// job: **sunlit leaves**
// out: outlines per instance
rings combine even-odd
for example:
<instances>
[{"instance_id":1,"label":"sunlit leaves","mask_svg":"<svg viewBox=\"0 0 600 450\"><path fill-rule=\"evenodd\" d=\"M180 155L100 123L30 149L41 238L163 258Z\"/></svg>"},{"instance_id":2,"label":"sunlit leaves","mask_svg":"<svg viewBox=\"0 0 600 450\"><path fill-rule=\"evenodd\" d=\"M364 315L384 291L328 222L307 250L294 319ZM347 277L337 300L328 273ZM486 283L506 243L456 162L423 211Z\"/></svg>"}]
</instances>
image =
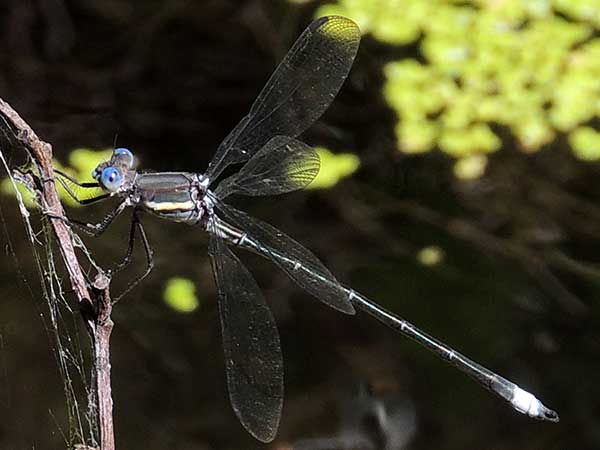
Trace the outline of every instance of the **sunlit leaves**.
<instances>
[{"instance_id":1,"label":"sunlit leaves","mask_svg":"<svg viewBox=\"0 0 600 450\"><path fill-rule=\"evenodd\" d=\"M487 164L487 156L480 154L475 154L457 159L454 165L453 172L457 178L465 180L471 180L479 178L484 174Z\"/></svg>"},{"instance_id":2,"label":"sunlit leaves","mask_svg":"<svg viewBox=\"0 0 600 450\"><path fill-rule=\"evenodd\" d=\"M20 195L24 205L28 208L32 208L35 206L35 202L31 192L23 185L15 181L15 185L10 179L7 178L2 180L0 184L0 192L5 195L9 195L14 196L15 194L14 188L16 187Z\"/></svg>"},{"instance_id":3,"label":"sunlit leaves","mask_svg":"<svg viewBox=\"0 0 600 450\"><path fill-rule=\"evenodd\" d=\"M469 125L463 128L454 128L446 127L439 138L439 145L441 149L452 156L463 157L478 153L485 153L494 151L500 147L500 140L491 130L486 124L478 123L473 125Z\"/></svg>"},{"instance_id":4,"label":"sunlit leaves","mask_svg":"<svg viewBox=\"0 0 600 450\"><path fill-rule=\"evenodd\" d=\"M600 3L596 0L553 0L553 4L557 11L572 19L588 22L596 26L600 26Z\"/></svg>"},{"instance_id":5,"label":"sunlit leaves","mask_svg":"<svg viewBox=\"0 0 600 450\"><path fill-rule=\"evenodd\" d=\"M74 171L75 176L82 181L92 181L91 173L96 166L101 162L110 159L113 149L99 150L95 150L84 148L76 148L69 155L68 161L70 166Z\"/></svg>"},{"instance_id":6,"label":"sunlit leaves","mask_svg":"<svg viewBox=\"0 0 600 450\"><path fill-rule=\"evenodd\" d=\"M356 155L347 153L335 154L324 148L317 148L321 163L320 171L316 177L308 187L310 189L323 189L332 187L342 179L349 176L357 170L360 164L360 160Z\"/></svg>"},{"instance_id":7,"label":"sunlit leaves","mask_svg":"<svg viewBox=\"0 0 600 450\"><path fill-rule=\"evenodd\" d=\"M68 160L69 165L65 167L56 161L54 161L54 167L66 173L81 182L88 182L93 181L91 174L92 170L101 162L110 158L113 150L95 150L83 148L73 149L69 155ZM101 193L100 189L86 189L80 188L73 184L69 184L70 188L80 199L84 199L92 197ZM59 195L62 201L66 204L73 207L80 205L69 195L61 184L57 182L56 184Z\"/></svg>"},{"instance_id":8,"label":"sunlit leaves","mask_svg":"<svg viewBox=\"0 0 600 450\"><path fill-rule=\"evenodd\" d=\"M513 130L515 134L518 138L524 151L535 151L555 138L555 133L549 122L538 115L532 115L529 117L523 117L522 120L514 125Z\"/></svg>"},{"instance_id":9,"label":"sunlit leaves","mask_svg":"<svg viewBox=\"0 0 600 450\"><path fill-rule=\"evenodd\" d=\"M435 266L439 264L443 261L445 255L443 250L439 246L433 245L432 245L421 248L417 254L417 259L419 263L425 266Z\"/></svg>"},{"instance_id":10,"label":"sunlit leaves","mask_svg":"<svg viewBox=\"0 0 600 450\"><path fill-rule=\"evenodd\" d=\"M401 149L406 153L412 154L423 153L429 150L435 143L439 133L437 124L433 121L421 117L414 119L415 118L406 119L397 123L395 130L398 142Z\"/></svg>"},{"instance_id":11,"label":"sunlit leaves","mask_svg":"<svg viewBox=\"0 0 600 450\"><path fill-rule=\"evenodd\" d=\"M175 311L182 313L190 313L196 310L199 306L199 302L197 297L194 283L188 279L180 277L172 277L167 282L163 294L163 298L166 304Z\"/></svg>"},{"instance_id":12,"label":"sunlit leaves","mask_svg":"<svg viewBox=\"0 0 600 450\"><path fill-rule=\"evenodd\" d=\"M394 44L405 44L413 41L418 38L420 31L420 24L425 20L430 9L426 2L397 0L346 0L337 4L324 5L319 9L317 15L322 16L334 14L343 15L351 18L359 24L363 33L371 33L379 40Z\"/></svg>"},{"instance_id":13,"label":"sunlit leaves","mask_svg":"<svg viewBox=\"0 0 600 450\"><path fill-rule=\"evenodd\" d=\"M461 160L455 167L455 174L465 174L464 168L485 167L469 157L498 150L503 145L497 132L504 129L511 134L522 151L534 152L553 141L560 133L567 134L575 156L585 159L597 159L597 133L587 126L600 116L600 38L594 36L600 26L600 0L595 0L402 0L342 0L322 7L316 14L342 14L356 19L363 31L390 45L417 44L421 59L405 58L386 64L383 94L399 118L395 128L399 151L419 154L436 148ZM483 170L466 170L471 175Z\"/></svg>"},{"instance_id":14,"label":"sunlit leaves","mask_svg":"<svg viewBox=\"0 0 600 450\"><path fill-rule=\"evenodd\" d=\"M68 161L70 165L64 166L56 160L53 160L53 167L67 174L80 181L85 182L93 181L91 174L92 170L101 162L111 157L112 150L95 150L80 148L72 151L69 155ZM70 196L59 182L55 182L61 201L70 206L79 206L77 202ZM73 192L83 199L98 194L98 190L86 190L79 188L75 185L69 184ZM17 184L18 189L22 193L25 205L28 207L33 207L35 203L29 192L22 185ZM11 181L5 178L0 185L0 191L5 194L12 195L14 191Z\"/></svg>"},{"instance_id":15,"label":"sunlit leaves","mask_svg":"<svg viewBox=\"0 0 600 450\"><path fill-rule=\"evenodd\" d=\"M571 133L569 137L569 141L576 156L582 160L593 161L600 160L600 133L589 127L580 127Z\"/></svg>"}]
</instances>

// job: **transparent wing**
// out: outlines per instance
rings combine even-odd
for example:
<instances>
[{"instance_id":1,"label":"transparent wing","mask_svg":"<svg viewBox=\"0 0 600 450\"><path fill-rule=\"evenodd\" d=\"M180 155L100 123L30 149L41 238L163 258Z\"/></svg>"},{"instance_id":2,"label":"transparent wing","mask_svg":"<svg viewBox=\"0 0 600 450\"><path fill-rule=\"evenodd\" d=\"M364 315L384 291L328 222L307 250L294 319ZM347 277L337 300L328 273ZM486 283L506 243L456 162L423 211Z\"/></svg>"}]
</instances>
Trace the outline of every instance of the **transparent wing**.
<instances>
[{"instance_id":1,"label":"transparent wing","mask_svg":"<svg viewBox=\"0 0 600 450\"><path fill-rule=\"evenodd\" d=\"M359 27L349 19L337 16L331 16L318 19L311 23L298 39L270 78L252 106L248 115L244 117L219 146L205 174L214 181L227 165L246 161L273 137L279 135L295 137L305 130L322 115L337 94L349 71L357 51L360 39Z\"/></svg>"},{"instance_id":2,"label":"transparent wing","mask_svg":"<svg viewBox=\"0 0 600 450\"><path fill-rule=\"evenodd\" d=\"M227 382L230 400L234 411L242 424L254 437L263 442L273 441L278 428L283 402L283 363L278 332L274 319L253 277L239 260L225 244L211 222L210 230L209 252L218 293Z\"/></svg>"},{"instance_id":3,"label":"transparent wing","mask_svg":"<svg viewBox=\"0 0 600 450\"><path fill-rule=\"evenodd\" d=\"M318 173L320 166L320 158L316 151L309 146L301 142L285 136L275 136L246 163L239 172L222 181L214 191L218 198L223 199L232 194L238 194L252 196L275 195L301 189L309 185Z\"/></svg>"},{"instance_id":4,"label":"transparent wing","mask_svg":"<svg viewBox=\"0 0 600 450\"><path fill-rule=\"evenodd\" d=\"M216 207L219 215L228 223L244 231L247 235L239 240L238 245L249 248L270 259L301 287L318 299L329 306L347 314L354 314L355 310L344 289L337 280L316 256L303 246L276 228L228 205L218 201Z\"/></svg>"}]
</instances>

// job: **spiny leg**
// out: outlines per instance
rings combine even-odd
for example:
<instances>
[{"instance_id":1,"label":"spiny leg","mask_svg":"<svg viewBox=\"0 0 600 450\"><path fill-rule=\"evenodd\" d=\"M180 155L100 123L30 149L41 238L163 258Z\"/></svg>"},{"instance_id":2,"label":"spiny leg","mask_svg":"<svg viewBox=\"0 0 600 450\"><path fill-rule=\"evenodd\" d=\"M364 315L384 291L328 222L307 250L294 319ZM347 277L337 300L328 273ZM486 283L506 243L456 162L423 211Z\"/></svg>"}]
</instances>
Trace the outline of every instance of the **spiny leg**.
<instances>
[{"instance_id":1,"label":"spiny leg","mask_svg":"<svg viewBox=\"0 0 600 450\"><path fill-rule=\"evenodd\" d=\"M123 259L111 272L116 273L122 270L130 264L134 248L136 230L138 230L141 236L149 266L153 265L152 258L152 252L144 230L138 215L138 210L134 210L132 214L131 224L128 242L128 248L125 256ZM147 268L145 272L149 272ZM147 276L147 273L143 276Z\"/></svg>"},{"instance_id":2,"label":"spiny leg","mask_svg":"<svg viewBox=\"0 0 600 450\"><path fill-rule=\"evenodd\" d=\"M114 299L113 303L117 302L149 275L154 266L153 253L148 240L144 229L138 216L138 212L134 209L132 216L131 225L128 242L128 248L126 254L123 259L115 268L108 271L109 275L111 276L127 267L131 263L134 247L136 230L139 232L146 256L147 263L145 271L131 282L127 288L118 296ZM70 224L75 225L83 231L92 236L96 237L102 234L108 228L115 218L121 214L129 204L125 201L119 204L113 211L106 215L101 222L94 224L88 223L74 219L47 214L48 217L66 221ZM55 171L60 177L56 178L70 196L78 203L82 205L88 205L104 199L111 195L106 193L89 199L79 199L63 178L77 186L84 188L96 188L100 185L96 182L82 183L69 175L56 169Z\"/></svg>"},{"instance_id":3,"label":"spiny leg","mask_svg":"<svg viewBox=\"0 0 600 450\"><path fill-rule=\"evenodd\" d=\"M116 272L121 270L131 262L131 257L133 252L136 230L138 231L145 251L147 264L144 273L135 278L123 292L114 299L113 304L117 303L121 298L129 292L150 274L154 266L153 252L146 235L145 231L136 211L134 211L132 218L132 222L127 253L125 257L114 271Z\"/></svg>"},{"instance_id":4,"label":"spiny leg","mask_svg":"<svg viewBox=\"0 0 600 450\"><path fill-rule=\"evenodd\" d=\"M96 188L101 186L98 182L81 182L72 176L68 174L57 169L54 169L54 172L64 178L68 180L75 185L84 188ZM64 183L64 180L59 179L58 177L59 182Z\"/></svg>"},{"instance_id":5,"label":"spiny leg","mask_svg":"<svg viewBox=\"0 0 600 450\"><path fill-rule=\"evenodd\" d=\"M111 224L125 209L129 204L125 201L123 201L112 211L105 216L100 222L95 224L83 222L78 220L56 215L49 213L45 213L46 216L52 219L62 220L72 225L74 225L91 236L95 237L99 236L106 231Z\"/></svg>"},{"instance_id":6,"label":"spiny leg","mask_svg":"<svg viewBox=\"0 0 600 450\"><path fill-rule=\"evenodd\" d=\"M145 253L147 262L145 271L134 279L124 291L116 297L113 303L118 301L148 276L154 267L153 252L148 240L142 224L138 216L138 211L134 210L132 217L127 251L123 259L115 268L108 271L109 276L111 276L127 267L131 262L134 248L136 231L139 233ZM127 206L129 206L127 202L122 202L100 222L96 224L92 224L60 216L50 214L46 214L48 217L64 221L79 228L88 234L95 237L99 236L108 228L115 218L121 214Z\"/></svg>"},{"instance_id":7,"label":"spiny leg","mask_svg":"<svg viewBox=\"0 0 600 450\"><path fill-rule=\"evenodd\" d=\"M116 265L115 268L110 270L111 275L119 272L128 266L131 262L135 241L135 235L137 224L139 221L137 218L137 214L134 209L131 220L127 251L124 257L121 262Z\"/></svg>"},{"instance_id":8,"label":"spiny leg","mask_svg":"<svg viewBox=\"0 0 600 450\"><path fill-rule=\"evenodd\" d=\"M95 188L99 188L100 186L98 182L80 182L73 177L59 170L55 169L55 173L60 176L55 178L62 186L70 197L80 205L88 205L95 202L102 200L110 196L110 194L102 194L92 198L88 199L80 199L77 195L65 181L65 179L71 183L79 187L87 189Z\"/></svg>"},{"instance_id":9,"label":"spiny leg","mask_svg":"<svg viewBox=\"0 0 600 450\"><path fill-rule=\"evenodd\" d=\"M67 174L55 169L55 172L60 176L44 179L40 179L32 169L28 168L18 168L13 170L13 176L30 188L35 184L39 190L43 190L43 184L47 182L53 182L57 180L63 187L69 196L80 205L85 206L105 199L109 197L110 193L103 193L91 198L85 199L80 199L77 195L63 179L68 179L71 183L82 188L90 189L91 188L100 188L100 185L96 182L89 182L81 183L74 178ZM24 181L27 176L31 177L32 183L28 183Z\"/></svg>"},{"instance_id":10,"label":"spiny leg","mask_svg":"<svg viewBox=\"0 0 600 450\"><path fill-rule=\"evenodd\" d=\"M131 282L127 288L118 296L114 299L113 303L117 302L149 275L154 266L153 253L142 224L138 217L138 213L135 209L132 215L131 225L128 242L128 246L126 254L122 261L113 269L108 271L111 276L127 267L131 262L134 248L136 229L139 233L145 253L147 262L145 271ZM110 213L106 215L100 223L93 224L48 214L49 217L66 221L71 224L76 226L88 234L95 237L99 236L108 228L115 218L119 216L129 204L126 202L122 202ZM88 199L79 199L67 183L61 177L78 186L84 188L95 188L99 187L98 182L82 183L65 173L57 170L55 172L60 175L57 179L64 188L67 193L77 202L82 205L87 205L104 199L110 196L110 194L104 194Z\"/></svg>"}]
</instances>

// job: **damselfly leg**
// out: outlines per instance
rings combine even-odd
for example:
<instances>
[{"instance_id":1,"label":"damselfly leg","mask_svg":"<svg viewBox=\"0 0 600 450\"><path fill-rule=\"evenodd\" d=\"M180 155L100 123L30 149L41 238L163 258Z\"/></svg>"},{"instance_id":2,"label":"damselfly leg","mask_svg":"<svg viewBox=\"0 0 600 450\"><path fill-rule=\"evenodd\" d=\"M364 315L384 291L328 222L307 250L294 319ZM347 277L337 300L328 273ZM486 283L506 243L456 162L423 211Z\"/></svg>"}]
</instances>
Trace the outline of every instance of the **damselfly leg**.
<instances>
[{"instance_id":1,"label":"damselfly leg","mask_svg":"<svg viewBox=\"0 0 600 450\"><path fill-rule=\"evenodd\" d=\"M146 258L146 267L144 272L129 283L127 288L117 296L114 298L113 303L117 303L120 299L128 293L150 274L154 266L153 251L150 245L143 227L136 210L134 210L131 220L131 225L127 253L121 262L110 272L114 274L122 270L130 264L133 255L136 231L139 233Z\"/></svg>"},{"instance_id":2,"label":"damselfly leg","mask_svg":"<svg viewBox=\"0 0 600 450\"><path fill-rule=\"evenodd\" d=\"M133 255L136 238L136 233L138 233L143 247L146 259L146 267L143 273L139 275L129 283L127 288L120 294L113 299L115 303L148 276L154 267L153 252L148 240L142 224L140 220L138 211L134 208L131 218L130 229L126 254L121 261L107 272L112 275L124 269L130 264ZM103 234L110 226L117 217L129 206L126 202L122 201L98 223L90 223L71 218L66 218L50 216L52 218L64 220L80 229L90 236L97 237ZM69 183L83 189L98 189L100 186L98 182L80 182L73 177L59 170L54 170L58 176L56 178L71 198L81 205L89 205L108 198L111 194L103 193L94 197L83 199L79 198L72 188L69 185Z\"/></svg>"},{"instance_id":3,"label":"damselfly leg","mask_svg":"<svg viewBox=\"0 0 600 450\"><path fill-rule=\"evenodd\" d=\"M74 201L83 206L91 204L108 198L110 194L103 192L93 197L82 199L77 195L69 184L69 183L80 188L87 189L99 189L100 187L99 183L95 182L81 182L66 173L59 170L55 169L55 173L59 176L54 178L60 183L67 193Z\"/></svg>"}]
</instances>

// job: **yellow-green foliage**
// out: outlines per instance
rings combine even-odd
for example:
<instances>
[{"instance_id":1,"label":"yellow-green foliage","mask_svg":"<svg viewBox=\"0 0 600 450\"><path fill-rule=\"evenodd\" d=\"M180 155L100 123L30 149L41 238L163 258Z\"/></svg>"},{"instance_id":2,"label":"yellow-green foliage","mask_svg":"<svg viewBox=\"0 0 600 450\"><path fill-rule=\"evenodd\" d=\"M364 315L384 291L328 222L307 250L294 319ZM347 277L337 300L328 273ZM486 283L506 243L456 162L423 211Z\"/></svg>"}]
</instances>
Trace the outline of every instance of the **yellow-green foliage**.
<instances>
[{"instance_id":1,"label":"yellow-green foliage","mask_svg":"<svg viewBox=\"0 0 600 450\"><path fill-rule=\"evenodd\" d=\"M80 182L85 182L94 181L91 177L91 173L96 166L101 162L110 158L113 150L94 150L83 148L78 148L71 152L68 159L69 167L62 167L58 162L54 161L55 167L72 176ZM80 199L91 197L99 193L99 189L80 189L72 185L71 188ZM63 202L71 206L78 206L78 203L74 201L70 195L69 196L60 183L56 183L59 194Z\"/></svg>"},{"instance_id":2,"label":"yellow-green foliage","mask_svg":"<svg viewBox=\"0 0 600 450\"><path fill-rule=\"evenodd\" d=\"M173 309L182 313L188 313L192 312L198 308L199 302L195 292L195 285L191 280L179 277L173 277L168 280L164 292L163 297L166 304Z\"/></svg>"},{"instance_id":3,"label":"yellow-green foliage","mask_svg":"<svg viewBox=\"0 0 600 450\"><path fill-rule=\"evenodd\" d=\"M384 96L400 117L396 129L399 150L408 153L419 153L438 148L454 157L462 158L477 154L482 155L499 149L501 142L490 126L496 124L509 128L523 151L534 152L553 140L557 133L566 133L576 156L587 160L600 159L600 135L590 128L582 127L600 114L600 39L592 36L600 25L600 0L341 0L318 9L317 15L340 14L353 18L365 33L371 33L376 39L394 45L417 45L424 62L409 58L389 63L385 68Z\"/></svg>"},{"instance_id":4,"label":"yellow-green foliage","mask_svg":"<svg viewBox=\"0 0 600 450\"><path fill-rule=\"evenodd\" d=\"M357 170L360 164L360 160L356 155L347 153L335 154L324 148L316 148L320 158L321 164L319 172L317 176L308 187L310 189L320 189L329 188L335 185L343 178L349 176Z\"/></svg>"},{"instance_id":5,"label":"yellow-green foliage","mask_svg":"<svg viewBox=\"0 0 600 450\"><path fill-rule=\"evenodd\" d=\"M69 166L63 166L57 160L53 160L53 164L54 168L66 173L79 181L84 182L93 181L90 174L97 164L110 158L112 150L95 150L80 148L74 150L70 153L68 158ZM78 206L78 204L65 190L60 183L56 182L57 189L62 202L70 206ZM70 185L75 194L81 199L92 197L100 191L96 189L81 189L74 185ZM24 202L27 207L34 207L34 202L30 194L22 185L16 184L23 196ZM6 179L0 183L0 192L12 195L14 191L13 186L10 180Z\"/></svg>"},{"instance_id":6,"label":"yellow-green foliage","mask_svg":"<svg viewBox=\"0 0 600 450\"><path fill-rule=\"evenodd\" d=\"M0 186L0 192L5 195L15 196L15 186L19 192L24 205L28 208L32 208L35 206L35 202L31 194L27 188L23 185L15 181L14 185L11 179L6 178L1 181Z\"/></svg>"},{"instance_id":7,"label":"yellow-green foliage","mask_svg":"<svg viewBox=\"0 0 600 450\"><path fill-rule=\"evenodd\" d=\"M92 172L100 162L108 160L112 154L112 149L95 150L84 148L79 148L73 150L69 155L68 161L71 168L73 169L71 173L73 175L81 181L93 181L91 177Z\"/></svg>"},{"instance_id":8,"label":"yellow-green foliage","mask_svg":"<svg viewBox=\"0 0 600 450\"><path fill-rule=\"evenodd\" d=\"M417 254L417 259L420 264L427 266L434 266L439 264L443 261L444 257L444 251L440 247L435 245L430 245L432 246L427 246L420 249Z\"/></svg>"}]
</instances>

